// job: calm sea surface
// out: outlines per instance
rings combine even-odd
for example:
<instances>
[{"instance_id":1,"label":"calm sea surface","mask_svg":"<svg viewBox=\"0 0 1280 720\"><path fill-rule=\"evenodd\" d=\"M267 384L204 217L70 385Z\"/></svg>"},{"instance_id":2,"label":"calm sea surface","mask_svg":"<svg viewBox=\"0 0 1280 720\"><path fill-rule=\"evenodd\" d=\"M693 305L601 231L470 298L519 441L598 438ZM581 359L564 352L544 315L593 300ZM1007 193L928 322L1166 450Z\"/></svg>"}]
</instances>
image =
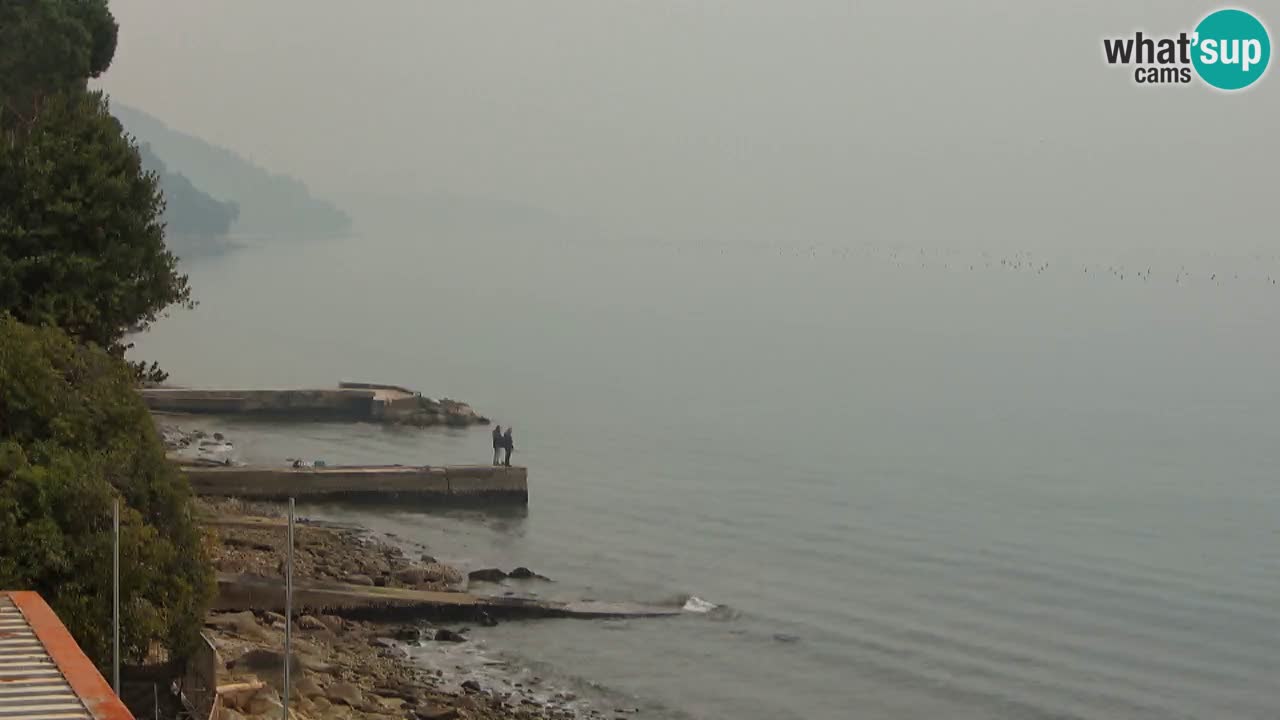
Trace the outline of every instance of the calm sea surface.
<instances>
[{"instance_id":1,"label":"calm sea surface","mask_svg":"<svg viewBox=\"0 0 1280 720\"><path fill-rule=\"evenodd\" d=\"M160 361L180 384L325 387L344 379L403 383L432 396L456 396L516 431L517 461L532 468L528 513L498 515L307 507L307 512L397 533L470 567L526 565L557 580L544 595L677 603L695 595L722 608L669 621L509 623L482 633L489 647L642 710L639 717L751 720L866 718L1274 719L1280 716L1280 381L1280 261L1271 256L1098 252L1047 257L995 246L960 252L929 244L785 243L679 245L526 238L500 228L448 227L411 232L375 231L341 243L263 244L189 267L200 307L161 323L138 341L137 356ZM229 425L245 456L263 461L302 456L338 462L454 463L488 461L488 431L411 430L359 425Z\"/></svg>"}]
</instances>

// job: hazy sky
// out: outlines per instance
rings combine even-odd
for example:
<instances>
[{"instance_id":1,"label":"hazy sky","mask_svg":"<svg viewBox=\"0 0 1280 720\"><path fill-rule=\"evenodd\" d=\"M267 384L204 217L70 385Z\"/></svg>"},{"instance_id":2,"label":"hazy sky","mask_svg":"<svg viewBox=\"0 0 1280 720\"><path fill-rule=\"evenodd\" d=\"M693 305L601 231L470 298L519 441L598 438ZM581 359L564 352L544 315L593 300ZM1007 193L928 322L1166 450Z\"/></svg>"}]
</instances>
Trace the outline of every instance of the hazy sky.
<instances>
[{"instance_id":1,"label":"hazy sky","mask_svg":"<svg viewBox=\"0 0 1280 720\"><path fill-rule=\"evenodd\" d=\"M1280 60L1258 87L1230 96L1199 86L1139 87L1129 71L1102 62L1102 37L1187 30L1217 5L1186 0L1089 0L1067 3L1023 0L820 2L812 0L645 1L565 0L530 2L391 0L363 3L322 0L112 0L121 27L120 48L103 85L118 99L156 115L174 127L235 149L266 167L295 174L341 202L357 195L447 193L545 209L613 232L683 239L798 236L898 237L925 234L954 243L996 236L1021 242L1266 247L1274 243ZM1277 28L1280 4L1253 7Z\"/></svg>"}]
</instances>

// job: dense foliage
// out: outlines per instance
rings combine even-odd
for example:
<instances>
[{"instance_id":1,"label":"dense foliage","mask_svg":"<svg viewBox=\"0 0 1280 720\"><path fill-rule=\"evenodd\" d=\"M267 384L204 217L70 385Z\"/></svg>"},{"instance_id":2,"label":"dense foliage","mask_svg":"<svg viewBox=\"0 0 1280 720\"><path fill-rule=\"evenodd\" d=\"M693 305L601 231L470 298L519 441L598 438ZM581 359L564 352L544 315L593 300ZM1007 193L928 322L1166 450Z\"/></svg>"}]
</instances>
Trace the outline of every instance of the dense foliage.
<instances>
[{"instance_id":1,"label":"dense foliage","mask_svg":"<svg viewBox=\"0 0 1280 720\"><path fill-rule=\"evenodd\" d=\"M0 587L37 589L49 601L88 654L102 665L110 658L111 578L111 506L117 492L122 499L122 648L128 659L141 660L151 640L158 640L178 654L188 649L198 630L211 587L211 570L197 529L190 516L190 490L184 478L165 460L164 450L127 366L101 349L75 343L54 328L34 328L0 316Z\"/></svg>"},{"instance_id":2,"label":"dense foliage","mask_svg":"<svg viewBox=\"0 0 1280 720\"><path fill-rule=\"evenodd\" d=\"M146 327L167 305L190 302L187 278L176 271L176 259L166 247L161 216L164 206L155 175L143 171L137 149L123 134L100 93L73 93L50 96L18 142L0 146L0 267L0 309L29 324L54 324L79 339L116 349L127 329Z\"/></svg>"},{"instance_id":3,"label":"dense foliage","mask_svg":"<svg viewBox=\"0 0 1280 720\"><path fill-rule=\"evenodd\" d=\"M116 48L118 29L105 0L0 0L0 128L11 128L34 119L47 96L84 88L87 78L97 77L109 67Z\"/></svg>"},{"instance_id":4,"label":"dense foliage","mask_svg":"<svg viewBox=\"0 0 1280 720\"><path fill-rule=\"evenodd\" d=\"M191 648L212 590L211 570L190 512L190 486L167 462L151 418L136 391L137 374L123 359L125 332L147 326L169 305L189 303L190 291L164 241L163 202L155 175L143 170L137 149L108 111L104 95L87 91L86 82L109 67L118 31L104 0L0 0L0 587L38 590L54 608L88 655L104 668L110 660L112 504L122 500L121 606L124 660L139 661L157 641L179 657Z\"/></svg>"}]
</instances>

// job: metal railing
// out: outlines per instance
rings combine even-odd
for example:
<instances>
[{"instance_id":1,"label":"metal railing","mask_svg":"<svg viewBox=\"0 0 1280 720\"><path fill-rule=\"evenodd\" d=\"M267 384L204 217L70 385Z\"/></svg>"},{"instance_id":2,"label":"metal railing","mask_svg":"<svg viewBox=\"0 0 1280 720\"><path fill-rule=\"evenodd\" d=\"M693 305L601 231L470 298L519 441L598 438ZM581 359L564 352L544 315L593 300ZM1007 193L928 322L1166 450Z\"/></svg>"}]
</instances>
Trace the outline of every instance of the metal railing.
<instances>
[{"instance_id":1,"label":"metal railing","mask_svg":"<svg viewBox=\"0 0 1280 720\"><path fill-rule=\"evenodd\" d=\"M202 631L195 649L187 661L177 687L180 700L194 718L205 720L218 720L222 704L218 692L217 683L220 661L216 647L210 637ZM293 565L294 555L295 499L289 498L285 574L285 623L283 663L282 718L288 720L291 690ZM120 543L119 524L120 502L117 498L113 505L113 604L112 608L113 686L116 696L120 697L120 574L119 565Z\"/></svg>"}]
</instances>

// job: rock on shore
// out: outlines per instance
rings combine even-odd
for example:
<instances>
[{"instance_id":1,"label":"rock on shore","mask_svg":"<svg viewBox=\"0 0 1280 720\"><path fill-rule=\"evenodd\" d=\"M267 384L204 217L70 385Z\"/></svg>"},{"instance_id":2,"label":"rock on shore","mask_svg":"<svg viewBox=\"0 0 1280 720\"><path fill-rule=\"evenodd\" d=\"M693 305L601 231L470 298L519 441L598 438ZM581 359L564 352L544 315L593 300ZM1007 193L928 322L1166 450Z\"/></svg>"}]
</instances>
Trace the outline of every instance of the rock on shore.
<instances>
[{"instance_id":1,"label":"rock on shore","mask_svg":"<svg viewBox=\"0 0 1280 720\"><path fill-rule=\"evenodd\" d=\"M487 568L470 571L467 576L470 582L501 583L505 579L520 580L531 580L550 581L550 578L534 572L527 567L517 567L509 573L497 568Z\"/></svg>"},{"instance_id":2,"label":"rock on shore","mask_svg":"<svg viewBox=\"0 0 1280 720\"><path fill-rule=\"evenodd\" d=\"M295 619L290 663L291 715L299 720L571 720L582 717L604 717L597 711L579 709L572 693L539 692L533 688L498 682L482 672L470 677L465 667L452 675L414 663L403 645L386 637L409 629L325 615ZM223 720L259 718L266 720L281 717L283 681L283 618L246 612L214 614L208 620L208 630L221 660L218 682L224 707Z\"/></svg>"},{"instance_id":3,"label":"rock on shore","mask_svg":"<svg viewBox=\"0 0 1280 720\"><path fill-rule=\"evenodd\" d=\"M458 653L472 653L465 629L434 628L428 625L362 622L324 614L306 614L293 617L293 654L289 660L292 716L301 720L566 720L604 717L600 711L583 707L571 693L557 693L536 681L523 683L495 676L488 661L468 665ZM210 614L205 625L219 656L217 681L224 706L223 720L279 718L282 712L284 616L275 613L245 610ZM464 581L457 568L437 562L409 561L400 549L355 530L304 524L295 528L295 573L302 578L347 580L359 574L375 584L450 589ZM196 506L207 531L215 564L225 571L277 576L284 535L269 508L228 500L199 500ZM436 660L423 659L422 652L440 654ZM418 662L411 659L407 648L414 647Z\"/></svg>"},{"instance_id":4,"label":"rock on shore","mask_svg":"<svg viewBox=\"0 0 1280 720\"><path fill-rule=\"evenodd\" d=\"M438 400L418 396L416 408L401 410L388 414L387 418L395 423L424 427L443 425L454 427L466 427L474 425L488 425L490 420L476 412L469 404L445 398Z\"/></svg>"},{"instance_id":5,"label":"rock on shore","mask_svg":"<svg viewBox=\"0 0 1280 720\"><path fill-rule=\"evenodd\" d=\"M437 591L460 590L463 584L463 575L457 568L437 562L425 563L409 559L399 547L376 541L358 530L301 524L295 527L294 572L298 577L345 582L356 585L398 587ZM214 565L220 572L275 577L282 576L281 559L284 555L285 536L277 525L262 526L226 524L223 518L247 507L238 501L201 499L198 505L210 519L209 525L214 542Z\"/></svg>"}]
</instances>

